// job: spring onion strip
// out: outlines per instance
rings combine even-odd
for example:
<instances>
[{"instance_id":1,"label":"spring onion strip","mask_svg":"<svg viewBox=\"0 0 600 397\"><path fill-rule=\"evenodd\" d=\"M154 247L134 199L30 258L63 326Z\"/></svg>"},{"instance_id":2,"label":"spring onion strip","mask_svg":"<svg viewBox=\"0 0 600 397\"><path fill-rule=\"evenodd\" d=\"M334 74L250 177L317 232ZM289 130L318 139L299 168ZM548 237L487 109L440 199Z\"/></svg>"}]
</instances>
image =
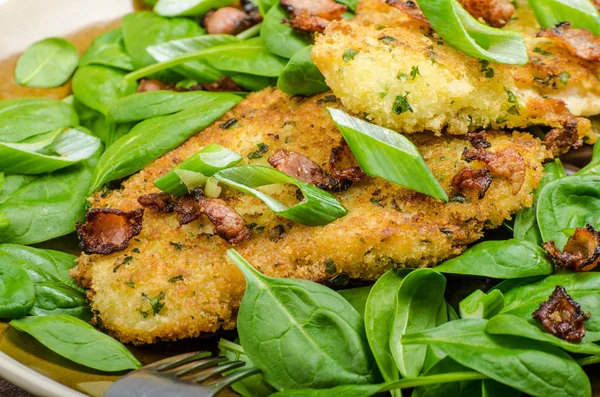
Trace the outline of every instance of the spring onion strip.
<instances>
[{"instance_id":1,"label":"spring onion strip","mask_svg":"<svg viewBox=\"0 0 600 397\"><path fill-rule=\"evenodd\" d=\"M240 162L242 158L240 155L216 144L210 144L180 164L165 175L155 180L154 185L163 191L170 194L181 196L187 194L189 190L204 184L206 182L206 178L221 170L232 166ZM181 171L190 171L196 173L200 173L205 179L198 181L193 180L194 175L185 173L181 173Z\"/></svg>"},{"instance_id":2,"label":"spring onion strip","mask_svg":"<svg viewBox=\"0 0 600 397\"><path fill-rule=\"evenodd\" d=\"M564 22L569 21L574 28L584 28L589 30L595 35L600 36L600 14L597 9L590 0L529 0L529 3L540 25L546 28L553 28L558 24Z\"/></svg>"},{"instance_id":3,"label":"spring onion strip","mask_svg":"<svg viewBox=\"0 0 600 397\"><path fill-rule=\"evenodd\" d=\"M325 225L347 214L345 208L330 194L314 186L298 180L273 168L256 165L245 165L218 171L213 177L224 184L260 199L273 211L283 217L308 226L318 226ZM289 207L283 203L256 189L256 188L273 184L289 184L297 186L302 192L304 199L293 207Z\"/></svg>"},{"instance_id":4,"label":"spring onion strip","mask_svg":"<svg viewBox=\"0 0 600 397\"><path fill-rule=\"evenodd\" d=\"M372 124L351 116L337 109L328 108L330 114L343 136L361 167L367 175L379 177L416 191L447 202L449 197L427 166L414 144L397 132Z\"/></svg>"},{"instance_id":5,"label":"spring onion strip","mask_svg":"<svg viewBox=\"0 0 600 397\"><path fill-rule=\"evenodd\" d=\"M199 172L190 171L181 169L177 170L174 170L175 173L179 178L181 182L180 183L184 185L187 189L190 192L198 187L204 186L208 179L205 175Z\"/></svg>"},{"instance_id":6,"label":"spring onion strip","mask_svg":"<svg viewBox=\"0 0 600 397\"><path fill-rule=\"evenodd\" d=\"M463 9L458 0L419 0L418 5L435 31L451 46L473 57L506 64L515 64L522 65L528 62L527 48L521 34L515 31L493 28L479 22Z\"/></svg>"}]
</instances>

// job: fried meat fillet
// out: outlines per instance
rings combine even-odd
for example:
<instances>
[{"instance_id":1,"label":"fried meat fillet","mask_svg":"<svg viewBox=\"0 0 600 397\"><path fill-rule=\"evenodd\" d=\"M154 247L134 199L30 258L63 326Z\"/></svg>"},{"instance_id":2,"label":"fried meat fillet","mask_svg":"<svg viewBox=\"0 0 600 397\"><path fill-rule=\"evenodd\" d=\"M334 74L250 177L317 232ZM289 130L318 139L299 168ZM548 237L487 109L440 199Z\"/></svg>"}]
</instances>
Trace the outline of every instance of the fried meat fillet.
<instances>
[{"instance_id":1,"label":"fried meat fillet","mask_svg":"<svg viewBox=\"0 0 600 397\"><path fill-rule=\"evenodd\" d=\"M507 26L517 27L525 33L531 61L523 66L498 64L470 57L451 47L432 30L427 21L404 14L400 9L388 5L385 0L362 0L355 20L331 22L323 35L318 35L312 53L313 59L325 77L328 84L349 110L376 123L403 133L412 133L428 130L437 133L463 134L481 128L524 128L535 125L553 128L561 128L577 119L580 136L591 135L589 120L574 116L590 116L600 113L600 85L597 78L600 74L600 63L578 59L549 39L534 37L540 26L531 28L525 4L517 9L529 24Z\"/></svg>"},{"instance_id":2,"label":"fried meat fillet","mask_svg":"<svg viewBox=\"0 0 600 397\"><path fill-rule=\"evenodd\" d=\"M516 132L509 134L488 131L485 138L490 145L477 159L465 149L473 149L473 144L462 137L435 137L432 133L411 136L429 167L451 197L457 193L452 179L465 168L481 169L490 163L491 183L481 199L475 195L456 196L453 202L444 203L378 178L367 177L353 184L348 190L334 194L349 214L323 227L308 227L277 216L256 198L225 187L220 197L238 212L252 231L249 240L233 245L217 236L206 216L180 227L176 214L145 209L141 233L131 240L126 250L108 255L81 255L72 275L81 285L87 287L96 322L121 341L139 344L197 336L204 332L235 328L235 316L245 288L244 276L226 259L225 251L233 246L252 264L268 276L300 278L339 285L350 278L373 280L392 267L425 267L461 253L467 245L481 238L485 228L496 228L516 211L532 204L532 194L543 174L542 162L550 155L541 142L529 134ZM326 170L332 149L339 146L341 135L327 113L326 107L341 107L335 97L328 93L309 98L289 97L274 88L250 95L212 126L198 133L178 148L160 158L124 182L121 189L106 194L98 193L89 200L94 208L110 208L128 211L139 209L138 196L160 192L151 182L211 142L242 154L246 163L267 165L268 159L281 149L302 154ZM517 190L510 175L493 161L499 153L509 154L521 164ZM295 203L296 189L274 185L264 188L267 193L284 202ZM259 143L263 153L261 158L256 154Z\"/></svg>"}]
</instances>

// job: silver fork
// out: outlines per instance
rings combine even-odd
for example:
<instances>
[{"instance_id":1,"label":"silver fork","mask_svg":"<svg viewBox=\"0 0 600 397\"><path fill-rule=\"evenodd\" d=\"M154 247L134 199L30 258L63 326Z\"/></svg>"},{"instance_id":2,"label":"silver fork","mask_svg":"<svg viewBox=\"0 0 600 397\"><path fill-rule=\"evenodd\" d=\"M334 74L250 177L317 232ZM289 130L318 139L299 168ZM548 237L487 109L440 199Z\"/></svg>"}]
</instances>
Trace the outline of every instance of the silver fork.
<instances>
[{"instance_id":1,"label":"silver fork","mask_svg":"<svg viewBox=\"0 0 600 397\"><path fill-rule=\"evenodd\" d=\"M222 390L236 382L260 372L257 368L242 369L221 377L223 373L243 367L246 363L242 361L229 361L224 357L212 357L210 352L194 352L179 355L148 365L126 375L114 383L103 396L106 397L214 397Z\"/></svg>"}]
</instances>

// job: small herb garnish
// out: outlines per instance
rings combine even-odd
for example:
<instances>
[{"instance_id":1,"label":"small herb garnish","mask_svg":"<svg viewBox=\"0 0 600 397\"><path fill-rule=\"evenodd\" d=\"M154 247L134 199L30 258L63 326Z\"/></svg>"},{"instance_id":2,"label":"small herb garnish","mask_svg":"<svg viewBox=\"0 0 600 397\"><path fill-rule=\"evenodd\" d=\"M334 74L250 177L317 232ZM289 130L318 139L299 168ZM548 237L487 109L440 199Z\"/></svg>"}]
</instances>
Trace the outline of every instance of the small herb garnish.
<instances>
[{"instance_id":1,"label":"small herb garnish","mask_svg":"<svg viewBox=\"0 0 600 397\"><path fill-rule=\"evenodd\" d=\"M518 99L517 98L513 92L509 90L506 87L504 88L508 96L508 102L511 103L517 104L518 103Z\"/></svg>"},{"instance_id":2,"label":"small herb garnish","mask_svg":"<svg viewBox=\"0 0 600 397\"><path fill-rule=\"evenodd\" d=\"M496 121L496 124L501 124L506 123L509 119L509 118L505 116L503 116L499 117Z\"/></svg>"},{"instance_id":3,"label":"small herb garnish","mask_svg":"<svg viewBox=\"0 0 600 397\"><path fill-rule=\"evenodd\" d=\"M413 66L410 73L411 80L415 80L417 76L421 76L418 66Z\"/></svg>"},{"instance_id":4,"label":"small herb garnish","mask_svg":"<svg viewBox=\"0 0 600 397\"><path fill-rule=\"evenodd\" d=\"M492 67L488 67L490 62L486 60L480 60L481 64L481 70L479 71L483 72L486 78L493 78L495 75L495 71Z\"/></svg>"},{"instance_id":5,"label":"small herb garnish","mask_svg":"<svg viewBox=\"0 0 600 397\"><path fill-rule=\"evenodd\" d=\"M247 159L258 159L262 157L268 150L269 146L263 143L258 143L257 146L258 150L249 154Z\"/></svg>"},{"instance_id":6,"label":"small herb garnish","mask_svg":"<svg viewBox=\"0 0 600 397\"><path fill-rule=\"evenodd\" d=\"M123 261L113 268L113 273L115 273L118 271L121 266L129 264L133 259L134 258L130 256L126 256L123 260Z\"/></svg>"},{"instance_id":7,"label":"small herb garnish","mask_svg":"<svg viewBox=\"0 0 600 397\"><path fill-rule=\"evenodd\" d=\"M174 247L176 248L174 249L180 250L178 251L182 250L182 244L179 242L170 242L170 245Z\"/></svg>"},{"instance_id":8,"label":"small herb garnish","mask_svg":"<svg viewBox=\"0 0 600 397\"><path fill-rule=\"evenodd\" d=\"M232 118L218 125L222 129L228 129L230 128L238 122L238 121L236 118Z\"/></svg>"},{"instance_id":9,"label":"small herb garnish","mask_svg":"<svg viewBox=\"0 0 600 397\"><path fill-rule=\"evenodd\" d=\"M381 92L380 91L379 96L381 99L385 98L388 94L388 92Z\"/></svg>"},{"instance_id":10,"label":"small herb garnish","mask_svg":"<svg viewBox=\"0 0 600 397\"><path fill-rule=\"evenodd\" d=\"M179 281L183 281L183 277L182 275L178 275L178 276L173 277L168 280L169 283L175 283Z\"/></svg>"},{"instance_id":11,"label":"small herb garnish","mask_svg":"<svg viewBox=\"0 0 600 397\"><path fill-rule=\"evenodd\" d=\"M520 111L517 105L513 105L506 111L510 114L515 115L520 115Z\"/></svg>"},{"instance_id":12,"label":"small herb garnish","mask_svg":"<svg viewBox=\"0 0 600 397\"><path fill-rule=\"evenodd\" d=\"M389 36L385 35L387 36L380 37L378 40L382 42L387 45L391 45L393 42L398 41L393 37Z\"/></svg>"},{"instance_id":13,"label":"small herb garnish","mask_svg":"<svg viewBox=\"0 0 600 397\"><path fill-rule=\"evenodd\" d=\"M135 283L133 281L129 281L125 283L127 284L126 285L131 288L135 288Z\"/></svg>"},{"instance_id":14,"label":"small herb garnish","mask_svg":"<svg viewBox=\"0 0 600 397\"><path fill-rule=\"evenodd\" d=\"M455 195L448 200L451 202L457 202L464 203L466 202L466 198L464 196L460 195Z\"/></svg>"},{"instance_id":15,"label":"small herb garnish","mask_svg":"<svg viewBox=\"0 0 600 397\"><path fill-rule=\"evenodd\" d=\"M334 96L336 95L326 95L326 96L316 101L317 104L330 103L337 103L337 98ZM295 123L294 124L295 126Z\"/></svg>"},{"instance_id":16,"label":"small herb garnish","mask_svg":"<svg viewBox=\"0 0 600 397\"><path fill-rule=\"evenodd\" d=\"M335 263L332 259L327 259L327 261L325 263L325 269L326 273L331 274L336 274L337 272L337 267Z\"/></svg>"},{"instance_id":17,"label":"small herb garnish","mask_svg":"<svg viewBox=\"0 0 600 397\"><path fill-rule=\"evenodd\" d=\"M543 49L539 47L535 47L533 51L534 52L538 53L542 55L548 56L552 56L553 54L550 52Z\"/></svg>"},{"instance_id":18,"label":"small herb garnish","mask_svg":"<svg viewBox=\"0 0 600 397\"><path fill-rule=\"evenodd\" d=\"M563 72L558 75L560 82L564 84L565 85L567 84L571 76L569 72Z\"/></svg>"},{"instance_id":19,"label":"small herb garnish","mask_svg":"<svg viewBox=\"0 0 600 397\"><path fill-rule=\"evenodd\" d=\"M348 63L351 59L352 61L358 53L359 52L353 49L348 49L344 52L343 56L343 60Z\"/></svg>"},{"instance_id":20,"label":"small herb garnish","mask_svg":"<svg viewBox=\"0 0 600 397\"><path fill-rule=\"evenodd\" d=\"M165 295L164 291L161 291L160 293L153 298L150 298L147 294L143 293L142 292L142 297L143 297L149 300L149 303L153 310L154 314L158 314L162 309L165 305L164 301Z\"/></svg>"},{"instance_id":21,"label":"small herb garnish","mask_svg":"<svg viewBox=\"0 0 600 397\"><path fill-rule=\"evenodd\" d=\"M401 72L399 72L396 77L398 80L402 80L407 81L409 79L409 75L405 73Z\"/></svg>"},{"instance_id":22,"label":"small herb garnish","mask_svg":"<svg viewBox=\"0 0 600 397\"><path fill-rule=\"evenodd\" d=\"M405 94L396 96L392 109L395 114L399 115L408 111L413 112L415 112L409 103L408 99L407 99L410 92L405 92Z\"/></svg>"}]
</instances>

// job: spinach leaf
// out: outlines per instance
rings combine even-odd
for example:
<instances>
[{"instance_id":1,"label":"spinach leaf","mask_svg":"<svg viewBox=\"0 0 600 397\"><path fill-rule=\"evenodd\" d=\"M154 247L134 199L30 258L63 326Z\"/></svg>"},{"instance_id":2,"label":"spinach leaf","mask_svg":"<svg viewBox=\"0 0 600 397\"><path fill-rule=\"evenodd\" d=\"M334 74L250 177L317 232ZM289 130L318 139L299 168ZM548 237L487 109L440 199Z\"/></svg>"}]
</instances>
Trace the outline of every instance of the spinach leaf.
<instances>
[{"instance_id":1,"label":"spinach leaf","mask_svg":"<svg viewBox=\"0 0 600 397\"><path fill-rule=\"evenodd\" d=\"M351 12L355 12L359 2L359 0L334 0L338 3L343 4L347 6Z\"/></svg>"},{"instance_id":2,"label":"spinach leaf","mask_svg":"<svg viewBox=\"0 0 600 397\"><path fill-rule=\"evenodd\" d=\"M4 182L2 188L0 191L0 204L7 200L12 194L38 179L38 176L32 175L5 175L4 178Z\"/></svg>"},{"instance_id":3,"label":"spinach leaf","mask_svg":"<svg viewBox=\"0 0 600 397\"><path fill-rule=\"evenodd\" d=\"M397 291L409 271L402 269L398 271L392 269L385 273L374 285L368 297L365 309L365 326L367 338L371 349L383 378L387 381L394 381L399 379L399 374L393 357L390 348L390 336L394 313L394 305Z\"/></svg>"},{"instance_id":4,"label":"spinach leaf","mask_svg":"<svg viewBox=\"0 0 600 397\"><path fill-rule=\"evenodd\" d=\"M134 70L134 67L131 58L125 50L122 31L119 27L98 36L82 56L79 62L79 66L84 66L93 64L117 68L129 71Z\"/></svg>"},{"instance_id":5,"label":"spinach leaf","mask_svg":"<svg viewBox=\"0 0 600 397\"><path fill-rule=\"evenodd\" d=\"M362 318L350 304L337 293L324 286L303 280L269 278L259 273L234 250L230 249L227 254L243 273L246 279L246 291L238 313L238 331L241 343L252 362L263 371L266 380L279 389L311 387L324 388L342 384L369 384L377 379L376 366L367 343Z\"/></svg>"},{"instance_id":6,"label":"spinach leaf","mask_svg":"<svg viewBox=\"0 0 600 397\"><path fill-rule=\"evenodd\" d=\"M54 171L80 162L90 157L100 148L101 144L99 139L77 129L60 128L48 134L40 135L31 140L19 143L0 143L0 169L6 172L25 174L37 174Z\"/></svg>"},{"instance_id":7,"label":"spinach leaf","mask_svg":"<svg viewBox=\"0 0 600 397\"><path fill-rule=\"evenodd\" d=\"M277 84L278 88L285 93L292 95L311 95L327 91L329 90L324 77L312 60L311 55L312 45L300 50L294 54L280 75Z\"/></svg>"},{"instance_id":8,"label":"spinach leaf","mask_svg":"<svg viewBox=\"0 0 600 397\"><path fill-rule=\"evenodd\" d=\"M235 0L158 0L154 8L154 12L159 15L168 17L181 16L201 16L212 10L210 9L225 7L235 2Z\"/></svg>"},{"instance_id":9,"label":"spinach leaf","mask_svg":"<svg viewBox=\"0 0 600 397\"><path fill-rule=\"evenodd\" d=\"M289 17L279 5L273 5L266 14L261 29L261 36L267 49L277 55L289 59L296 53L312 43L309 35L303 34L298 32L292 27L286 24L281 21Z\"/></svg>"},{"instance_id":10,"label":"spinach leaf","mask_svg":"<svg viewBox=\"0 0 600 397\"><path fill-rule=\"evenodd\" d=\"M482 381L481 397L522 397L523 393L519 391L501 383L490 379Z\"/></svg>"},{"instance_id":11,"label":"spinach leaf","mask_svg":"<svg viewBox=\"0 0 600 397\"><path fill-rule=\"evenodd\" d=\"M446 278L436 271L429 269L419 269L412 272L405 277L397 291L394 308L394 313L389 342L392 355L401 375L406 378L417 377L423 368L427 351L426 346L405 346L401 340L403 334L433 328L437 325L438 314L442 305L445 309L444 293L446 284Z\"/></svg>"},{"instance_id":12,"label":"spinach leaf","mask_svg":"<svg viewBox=\"0 0 600 397\"><path fill-rule=\"evenodd\" d=\"M505 306L502 313L515 315L533 322L531 315L552 293L557 285L565 287L570 296L579 303L583 311L591 311L592 317L585 322L587 334L583 342L594 342L600 340L600 304L600 272L557 274L536 280L527 279L506 281L499 284L494 288L499 290L504 294Z\"/></svg>"},{"instance_id":13,"label":"spinach leaf","mask_svg":"<svg viewBox=\"0 0 600 397\"><path fill-rule=\"evenodd\" d=\"M133 174L157 158L178 146L194 134L210 125L242 99L236 95L224 93L214 99L172 115L159 117L146 120L136 125L129 133L115 141L104 153L98 163L88 192L93 192L107 182Z\"/></svg>"},{"instance_id":14,"label":"spinach leaf","mask_svg":"<svg viewBox=\"0 0 600 397\"><path fill-rule=\"evenodd\" d=\"M505 335L513 335L548 343L561 348L572 353L588 354L592 355L596 354L600 354L600 346L593 343L572 343L559 338L541 329L527 320L510 314L501 314L490 319L486 327L486 332L490 334Z\"/></svg>"},{"instance_id":15,"label":"spinach leaf","mask_svg":"<svg viewBox=\"0 0 600 397\"><path fill-rule=\"evenodd\" d=\"M173 40L148 47L146 51L158 62L165 62L179 56L204 50L212 47L241 42L236 36L221 34L211 34L182 39ZM195 80L199 83L208 83L219 80L224 74L209 64L206 60L193 60L174 67L171 69L187 78Z\"/></svg>"},{"instance_id":16,"label":"spinach leaf","mask_svg":"<svg viewBox=\"0 0 600 397\"><path fill-rule=\"evenodd\" d=\"M70 360L87 367L106 372L115 372L140 368L141 364L129 350L119 342L105 334L95 329L90 325L83 321L68 315L54 315L50 316L35 316L11 321L10 325L22 332L26 332L52 351Z\"/></svg>"},{"instance_id":17,"label":"spinach leaf","mask_svg":"<svg viewBox=\"0 0 600 397\"><path fill-rule=\"evenodd\" d=\"M277 79L270 77L258 76L242 73L231 73L230 78L239 86L250 91L260 91L268 87L273 86L277 84Z\"/></svg>"},{"instance_id":18,"label":"spinach leaf","mask_svg":"<svg viewBox=\"0 0 600 397\"><path fill-rule=\"evenodd\" d=\"M184 92L179 93L168 91L155 91L135 94L120 99L115 102L110 109L107 115L107 122L112 123L125 123L144 120L155 117L168 115L182 111L188 108L200 105L217 100L221 98L230 98L231 94L225 93L200 91Z\"/></svg>"},{"instance_id":19,"label":"spinach leaf","mask_svg":"<svg viewBox=\"0 0 600 397\"><path fill-rule=\"evenodd\" d=\"M544 186L553 181L566 176L563 166L559 159L555 159L555 160L544 165L544 170L545 174L541 181L539 186L534 193L534 202L531 208L524 208L515 214L514 231L514 238L516 239L529 241L540 246L543 242L540 233L536 215L537 205L539 194Z\"/></svg>"},{"instance_id":20,"label":"spinach leaf","mask_svg":"<svg viewBox=\"0 0 600 397\"><path fill-rule=\"evenodd\" d=\"M498 290L491 290L488 294L484 293L480 290L476 290L470 295L464 299L459 304L460 318L483 319L490 319L499 313L504 307L504 298L502 292Z\"/></svg>"},{"instance_id":21,"label":"spinach leaf","mask_svg":"<svg viewBox=\"0 0 600 397\"><path fill-rule=\"evenodd\" d=\"M190 19L182 18L167 19L159 16L152 12L143 11L129 14L123 18L122 29L125 47L131 58L134 68L138 69L149 65L155 63L154 58L148 53L147 48L154 45L167 42L172 40L198 36L205 33L203 29L196 23Z\"/></svg>"},{"instance_id":22,"label":"spinach leaf","mask_svg":"<svg viewBox=\"0 0 600 397\"><path fill-rule=\"evenodd\" d=\"M93 65L80 67L73 77L72 86L75 98L87 106L106 115L114 102L121 97L135 93L137 86L135 82L123 85L123 77L127 74L123 71L105 66Z\"/></svg>"},{"instance_id":23,"label":"spinach leaf","mask_svg":"<svg viewBox=\"0 0 600 397\"><path fill-rule=\"evenodd\" d=\"M76 222L82 220L85 214L85 199L87 195L91 171L97 160L98 154L79 164L44 175L19 189L4 199L0 205L0 212L4 212L12 222L8 227L0 231L0 242L28 245L48 240L68 234L74 231Z\"/></svg>"},{"instance_id":24,"label":"spinach leaf","mask_svg":"<svg viewBox=\"0 0 600 397\"><path fill-rule=\"evenodd\" d=\"M593 150L592 159L588 165L584 167L575 174L579 176L586 175L593 175L600 176L600 142L598 142L594 145Z\"/></svg>"},{"instance_id":25,"label":"spinach leaf","mask_svg":"<svg viewBox=\"0 0 600 397\"><path fill-rule=\"evenodd\" d=\"M531 276L552 274L554 265L547 259L545 250L531 242L512 239L513 240L485 241L468 249L458 257L448 260L435 268L438 272L451 274L474 275L493 278L506 279L519 278Z\"/></svg>"},{"instance_id":26,"label":"spinach leaf","mask_svg":"<svg viewBox=\"0 0 600 397\"><path fill-rule=\"evenodd\" d=\"M414 389L411 397L481 397L482 382L478 380L471 380L460 382L442 383L418 387ZM443 374L458 372L468 371L468 368L458 363L449 357L445 357L425 372L425 376L429 376Z\"/></svg>"},{"instance_id":27,"label":"spinach leaf","mask_svg":"<svg viewBox=\"0 0 600 397\"><path fill-rule=\"evenodd\" d=\"M256 2L259 8L261 15L266 15L269 10L273 7L279 4L279 0L256 0Z\"/></svg>"},{"instance_id":28,"label":"spinach leaf","mask_svg":"<svg viewBox=\"0 0 600 397\"><path fill-rule=\"evenodd\" d=\"M589 379L583 370L570 356L554 346L527 339L510 336L489 335L485 331L487 320L463 319L447 323L437 328L422 332L404 335L401 341L406 344L431 344L436 345L446 352L449 356L463 366L476 369L483 374L497 381L534 396L552 396L561 397L590 396L591 390Z\"/></svg>"},{"instance_id":29,"label":"spinach leaf","mask_svg":"<svg viewBox=\"0 0 600 397\"><path fill-rule=\"evenodd\" d=\"M353 306L359 314L364 317L366 304L369 294L373 286L366 286L362 287L336 291Z\"/></svg>"},{"instance_id":30,"label":"spinach leaf","mask_svg":"<svg viewBox=\"0 0 600 397\"><path fill-rule=\"evenodd\" d=\"M0 254L0 318L6 318L10 319L23 317L27 315L34 305L35 299L35 291L33 282L25 271L21 268L5 260L5 255Z\"/></svg>"},{"instance_id":31,"label":"spinach leaf","mask_svg":"<svg viewBox=\"0 0 600 397\"><path fill-rule=\"evenodd\" d=\"M589 224L597 228L600 224L598 216L600 209L600 176L589 175L573 176L553 181L545 186L540 192L537 210L537 217L543 242L553 240L561 251L572 233L572 229L583 227Z\"/></svg>"},{"instance_id":32,"label":"spinach leaf","mask_svg":"<svg viewBox=\"0 0 600 397\"><path fill-rule=\"evenodd\" d=\"M79 60L79 56L78 51L73 44L66 40L61 38L48 38L33 44L22 54L17 63L15 71L15 80L18 84L31 87L47 88L58 87L66 83L76 68Z\"/></svg>"},{"instance_id":33,"label":"spinach leaf","mask_svg":"<svg viewBox=\"0 0 600 397\"><path fill-rule=\"evenodd\" d=\"M256 374L235 383L231 386L233 390L245 397L266 397L272 395L276 390L265 381L262 374ZM246 363L244 369L254 368L255 367L251 360L250 360L241 346L235 343L222 339L219 342L219 354L227 358L231 361L240 360Z\"/></svg>"},{"instance_id":34,"label":"spinach leaf","mask_svg":"<svg viewBox=\"0 0 600 397\"><path fill-rule=\"evenodd\" d=\"M66 127L73 127L79 125L79 121L76 113L72 107L67 104L57 100L41 98L20 98L0 101L0 141L5 142L19 142L33 136L59 128Z\"/></svg>"},{"instance_id":35,"label":"spinach leaf","mask_svg":"<svg viewBox=\"0 0 600 397\"><path fill-rule=\"evenodd\" d=\"M440 361L448 356L440 349L434 346L427 346L427 350L423 367L423 373L425 373ZM438 312L436 320L436 326L439 326L449 321L449 312L448 308L449 306L447 302L444 302L441 306Z\"/></svg>"}]
</instances>

